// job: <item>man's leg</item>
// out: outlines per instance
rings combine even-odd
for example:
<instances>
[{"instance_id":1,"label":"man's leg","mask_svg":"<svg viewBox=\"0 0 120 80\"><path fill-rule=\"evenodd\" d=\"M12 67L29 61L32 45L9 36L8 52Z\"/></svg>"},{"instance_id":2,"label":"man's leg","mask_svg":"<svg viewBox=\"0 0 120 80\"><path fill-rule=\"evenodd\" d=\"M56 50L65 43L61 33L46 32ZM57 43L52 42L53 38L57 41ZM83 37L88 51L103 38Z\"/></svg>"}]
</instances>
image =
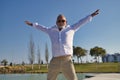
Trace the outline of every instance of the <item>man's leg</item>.
<instances>
[{"instance_id":1,"label":"man's leg","mask_svg":"<svg viewBox=\"0 0 120 80\"><path fill-rule=\"evenodd\" d=\"M59 61L58 60L53 58L50 62L48 69L48 71L47 80L57 80L57 75L59 74L60 66Z\"/></svg>"},{"instance_id":2,"label":"man's leg","mask_svg":"<svg viewBox=\"0 0 120 80\"><path fill-rule=\"evenodd\" d=\"M71 57L67 57L66 59L62 64L62 71L65 76L67 79L68 80L78 80L76 75L73 63L71 59Z\"/></svg>"}]
</instances>

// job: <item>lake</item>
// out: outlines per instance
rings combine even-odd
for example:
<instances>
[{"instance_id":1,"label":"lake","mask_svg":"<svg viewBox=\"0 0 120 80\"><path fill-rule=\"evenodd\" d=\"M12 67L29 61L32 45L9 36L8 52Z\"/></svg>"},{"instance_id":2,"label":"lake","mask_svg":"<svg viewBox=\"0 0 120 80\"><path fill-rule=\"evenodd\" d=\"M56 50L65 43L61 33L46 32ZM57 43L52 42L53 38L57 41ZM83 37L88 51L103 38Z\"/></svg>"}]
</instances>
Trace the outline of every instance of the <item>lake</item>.
<instances>
[{"instance_id":1,"label":"lake","mask_svg":"<svg viewBox=\"0 0 120 80\"><path fill-rule=\"evenodd\" d=\"M40 74L42 73L38 74L0 74L0 80L47 80L47 74L46 73ZM85 73L77 73L78 80L82 80L85 79ZM63 74L59 74L57 79L60 80L66 80Z\"/></svg>"}]
</instances>

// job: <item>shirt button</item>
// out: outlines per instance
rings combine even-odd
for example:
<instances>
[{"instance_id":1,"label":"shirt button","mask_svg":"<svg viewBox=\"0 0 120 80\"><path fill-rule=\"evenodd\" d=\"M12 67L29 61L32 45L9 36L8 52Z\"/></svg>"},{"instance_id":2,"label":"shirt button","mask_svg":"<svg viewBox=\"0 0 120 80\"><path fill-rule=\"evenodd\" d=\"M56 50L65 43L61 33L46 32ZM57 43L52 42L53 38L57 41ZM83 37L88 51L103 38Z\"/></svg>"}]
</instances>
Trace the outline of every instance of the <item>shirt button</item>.
<instances>
[{"instance_id":1,"label":"shirt button","mask_svg":"<svg viewBox=\"0 0 120 80\"><path fill-rule=\"evenodd\" d=\"M61 39L58 40L61 42Z\"/></svg>"}]
</instances>

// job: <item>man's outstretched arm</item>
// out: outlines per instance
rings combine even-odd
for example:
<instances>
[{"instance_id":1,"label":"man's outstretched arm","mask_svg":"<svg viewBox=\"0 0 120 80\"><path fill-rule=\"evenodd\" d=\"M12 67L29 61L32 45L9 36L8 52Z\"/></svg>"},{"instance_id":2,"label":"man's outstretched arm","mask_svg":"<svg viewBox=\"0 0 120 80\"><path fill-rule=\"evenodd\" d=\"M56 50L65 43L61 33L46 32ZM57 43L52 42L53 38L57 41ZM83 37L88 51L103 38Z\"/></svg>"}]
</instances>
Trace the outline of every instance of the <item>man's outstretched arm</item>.
<instances>
[{"instance_id":1,"label":"man's outstretched arm","mask_svg":"<svg viewBox=\"0 0 120 80\"><path fill-rule=\"evenodd\" d=\"M96 10L96 11L84 18L80 20L76 23L71 26L73 30L74 29L76 31L83 25L90 21L91 21L92 18L98 14L99 14L99 9Z\"/></svg>"},{"instance_id":2,"label":"man's outstretched arm","mask_svg":"<svg viewBox=\"0 0 120 80\"><path fill-rule=\"evenodd\" d=\"M49 32L47 27L43 26L44 25L40 25L37 23L33 23L29 21L25 21L26 24L33 27L37 28L37 29L47 33Z\"/></svg>"}]
</instances>

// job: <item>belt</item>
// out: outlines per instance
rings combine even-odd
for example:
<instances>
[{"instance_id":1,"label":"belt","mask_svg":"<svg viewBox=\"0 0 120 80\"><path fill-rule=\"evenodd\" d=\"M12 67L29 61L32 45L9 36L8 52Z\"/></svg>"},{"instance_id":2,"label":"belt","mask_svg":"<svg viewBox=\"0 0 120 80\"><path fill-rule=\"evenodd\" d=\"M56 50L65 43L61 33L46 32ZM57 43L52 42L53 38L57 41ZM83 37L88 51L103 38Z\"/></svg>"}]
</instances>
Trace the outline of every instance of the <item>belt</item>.
<instances>
[{"instance_id":1,"label":"belt","mask_svg":"<svg viewBox=\"0 0 120 80\"><path fill-rule=\"evenodd\" d=\"M71 57L71 55L64 55L64 56L52 57L55 58L62 58Z\"/></svg>"}]
</instances>

